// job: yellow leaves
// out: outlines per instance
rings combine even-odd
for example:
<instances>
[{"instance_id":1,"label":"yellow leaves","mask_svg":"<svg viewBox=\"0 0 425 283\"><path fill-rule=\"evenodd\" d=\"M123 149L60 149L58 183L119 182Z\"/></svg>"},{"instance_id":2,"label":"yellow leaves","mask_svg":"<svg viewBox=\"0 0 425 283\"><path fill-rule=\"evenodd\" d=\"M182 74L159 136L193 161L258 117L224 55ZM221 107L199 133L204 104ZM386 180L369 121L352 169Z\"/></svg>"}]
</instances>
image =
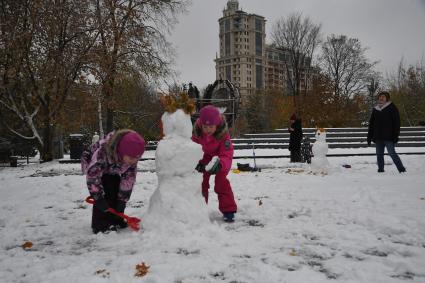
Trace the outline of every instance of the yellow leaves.
<instances>
[{"instance_id":1,"label":"yellow leaves","mask_svg":"<svg viewBox=\"0 0 425 283\"><path fill-rule=\"evenodd\" d=\"M232 172L236 174L240 174L242 172L238 169L232 169Z\"/></svg>"},{"instance_id":2,"label":"yellow leaves","mask_svg":"<svg viewBox=\"0 0 425 283\"><path fill-rule=\"evenodd\" d=\"M194 100L190 98L189 97L187 93L183 92L176 96L174 95L165 95L160 97L161 104L164 106L166 112L170 113L174 113L177 109L182 109L186 114L190 115L196 112L196 105Z\"/></svg>"},{"instance_id":3,"label":"yellow leaves","mask_svg":"<svg viewBox=\"0 0 425 283\"><path fill-rule=\"evenodd\" d=\"M33 243L29 241L26 241L21 247L25 250L29 250L33 247Z\"/></svg>"},{"instance_id":4,"label":"yellow leaves","mask_svg":"<svg viewBox=\"0 0 425 283\"><path fill-rule=\"evenodd\" d=\"M146 275L148 273L150 266L148 266L144 263L146 262L142 262L142 263L136 265L136 271L135 276L138 277L142 277Z\"/></svg>"}]
</instances>

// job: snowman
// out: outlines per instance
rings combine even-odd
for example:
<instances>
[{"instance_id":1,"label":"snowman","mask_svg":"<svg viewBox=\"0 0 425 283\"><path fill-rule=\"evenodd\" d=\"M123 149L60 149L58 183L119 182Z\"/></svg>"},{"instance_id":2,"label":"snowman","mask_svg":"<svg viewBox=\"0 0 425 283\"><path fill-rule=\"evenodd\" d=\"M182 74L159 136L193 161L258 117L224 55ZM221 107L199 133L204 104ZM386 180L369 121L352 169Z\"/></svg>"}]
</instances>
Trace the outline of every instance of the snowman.
<instances>
[{"instance_id":1,"label":"snowman","mask_svg":"<svg viewBox=\"0 0 425 283\"><path fill-rule=\"evenodd\" d=\"M158 185L150 199L149 207L147 212L143 219L143 226L144 230L159 230L172 231L173 234L204 226L210 224L208 211L201 193L201 189L202 176L194 170L198 162L203 156L202 147L191 140L192 132L192 126L190 115L182 109L172 109L163 114L161 119L163 126L163 131L164 137L158 144L155 156L156 168L156 172L158 179Z\"/></svg>"},{"instance_id":2,"label":"snowman","mask_svg":"<svg viewBox=\"0 0 425 283\"><path fill-rule=\"evenodd\" d=\"M330 167L329 161L328 160L326 156L328 151L328 145L326 141L326 133L325 129L321 128L316 129L315 137L315 141L312 147L313 156L311 160L311 169L314 173L321 174L328 174Z\"/></svg>"}]
</instances>

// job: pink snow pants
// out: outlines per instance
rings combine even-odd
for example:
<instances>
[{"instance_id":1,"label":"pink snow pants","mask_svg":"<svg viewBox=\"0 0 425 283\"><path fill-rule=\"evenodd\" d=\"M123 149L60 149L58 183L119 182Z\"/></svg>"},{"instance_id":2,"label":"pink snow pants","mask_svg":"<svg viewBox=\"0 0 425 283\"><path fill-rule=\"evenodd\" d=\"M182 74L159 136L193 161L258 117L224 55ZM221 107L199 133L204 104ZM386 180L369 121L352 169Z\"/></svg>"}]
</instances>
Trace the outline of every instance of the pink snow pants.
<instances>
[{"instance_id":1,"label":"pink snow pants","mask_svg":"<svg viewBox=\"0 0 425 283\"><path fill-rule=\"evenodd\" d=\"M228 172L218 172L215 176L215 181L214 190L218 197L219 206L219 210L223 213L230 212L237 212L237 207L229 180L228 181L227 176ZM205 172L203 175L202 190L202 194L204 197L207 204L208 202L208 197L209 181L211 174Z\"/></svg>"}]
</instances>

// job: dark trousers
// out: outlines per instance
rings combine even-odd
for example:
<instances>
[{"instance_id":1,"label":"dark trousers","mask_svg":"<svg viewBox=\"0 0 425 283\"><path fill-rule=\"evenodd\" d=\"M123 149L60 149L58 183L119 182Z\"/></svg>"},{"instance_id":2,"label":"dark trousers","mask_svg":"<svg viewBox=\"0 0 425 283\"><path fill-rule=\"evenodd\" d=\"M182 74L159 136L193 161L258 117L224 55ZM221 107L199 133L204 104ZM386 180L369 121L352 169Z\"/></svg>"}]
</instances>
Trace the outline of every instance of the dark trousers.
<instances>
[{"instance_id":1,"label":"dark trousers","mask_svg":"<svg viewBox=\"0 0 425 283\"><path fill-rule=\"evenodd\" d=\"M294 149L290 151L290 162L301 162L301 150L299 149Z\"/></svg>"},{"instance_id":2,"label":"dark trousers","mask_svg":"<svg viewBox=\"0 0 425 283\"><path fill-rule=\"evenodd\" d=\"M121 180L120 176L116 175L102 175L102 185L105 193L104 197L110 208L114 208L117 212L124 212L125 206L124 202L118 201L118 194ZM92 216L92 228L94 233L103 232L111 229L111 226L119 226L125 228L121 226L126 226L124 220L119 217L112 214L108 212L104 212L98 208L97 208L96 203L93 207Z\"/></svg>"},{"instance_id":3,"label":"dark trousers","mask_svg":"<svg viewBox=\"0 0 425 283\"><path fill-rule=\"evenodd\" d=\"M403 172L406 170L401 160L395 150L394 142L390 141L376 141L376 150L377 158L378 170L380 171L384 171L384 151L387 147L387 151L390 156L391 157L399 172Z\"/></svg>"}]
</instances>

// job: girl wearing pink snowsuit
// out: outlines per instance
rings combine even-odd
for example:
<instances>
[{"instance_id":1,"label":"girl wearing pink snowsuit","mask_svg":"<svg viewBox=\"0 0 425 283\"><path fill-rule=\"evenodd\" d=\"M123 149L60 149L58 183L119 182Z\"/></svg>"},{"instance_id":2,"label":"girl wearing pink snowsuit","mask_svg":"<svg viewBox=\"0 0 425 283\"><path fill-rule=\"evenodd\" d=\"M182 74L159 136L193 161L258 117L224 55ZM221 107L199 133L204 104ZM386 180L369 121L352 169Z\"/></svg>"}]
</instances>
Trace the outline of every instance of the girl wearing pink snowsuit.
<instances>
[{"instance_id":1,"label":"girl wearing pink snowsuit","mask_svg":"<svg viewBox=\"0 0 425 283\"><path fill-rule=\"evenodd\" d=\"M200 116L195 123L192 140L201 145L204 153L203 157L197 165L196 170L203 173L202 193L208 203L208 193L210 176L215 174L215 183L214 190L218 197L219 209L223 214L225 221L233 222L234 214L237 210L237 207L231 186L227 176L231 168L234 150L230 137L225 119L220 113L218 109L212 105L208 105L201 109ZM204 169L214 156L218 156L217 164L209 170Z\"/></svg>"}]
</instances>

